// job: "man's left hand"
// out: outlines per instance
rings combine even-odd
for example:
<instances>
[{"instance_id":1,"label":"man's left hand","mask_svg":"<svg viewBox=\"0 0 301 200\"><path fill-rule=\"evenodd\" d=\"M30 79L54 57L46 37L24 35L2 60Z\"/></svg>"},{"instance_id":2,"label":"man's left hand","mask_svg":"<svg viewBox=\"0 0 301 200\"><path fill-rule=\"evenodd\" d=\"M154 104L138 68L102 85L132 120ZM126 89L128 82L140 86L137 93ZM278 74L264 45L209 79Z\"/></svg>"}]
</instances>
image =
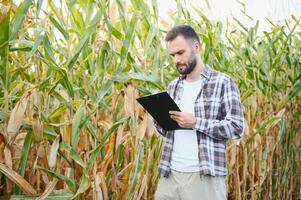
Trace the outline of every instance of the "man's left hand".
<instances>
[{"instance_id":1,"label":"man's left hand","mask_svg":"<svg viewBox=\"0 0 301 200\"><path fill-rule=\"evenodd\" d=\"M196 118L192 113L184 112L174 111L170 111L169 113L171 118L177 122L180 127L185 128L194 128L196 123Z\"/></svg>"}]
</instances>

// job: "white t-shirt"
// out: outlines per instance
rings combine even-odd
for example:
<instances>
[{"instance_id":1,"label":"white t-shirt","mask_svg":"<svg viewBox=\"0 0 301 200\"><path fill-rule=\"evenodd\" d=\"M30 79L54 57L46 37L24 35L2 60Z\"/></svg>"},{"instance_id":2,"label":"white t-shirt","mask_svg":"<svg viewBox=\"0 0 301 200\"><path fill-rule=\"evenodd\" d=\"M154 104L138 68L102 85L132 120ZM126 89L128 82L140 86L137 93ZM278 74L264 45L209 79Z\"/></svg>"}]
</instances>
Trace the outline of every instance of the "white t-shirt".
<instances>
[{"instance_id":1,"label":"white t-shirt","mask_svg":"<svg viewBox=\"0 0 301 200\"><path fill-rule=\"evenodd\" d=\"M196 131L194 130L176 130L174 134L174 142L172 155L171 160L171 169L182 172L195 172L199 171L198 147ZM202 86L202 79L193 82L189 82L184 79L184 89L183 94L180 101L176 102L180 109L185 112L189 112L194 114L194 106L197 96L199 93Z\"/></svg>"}]
</instances>

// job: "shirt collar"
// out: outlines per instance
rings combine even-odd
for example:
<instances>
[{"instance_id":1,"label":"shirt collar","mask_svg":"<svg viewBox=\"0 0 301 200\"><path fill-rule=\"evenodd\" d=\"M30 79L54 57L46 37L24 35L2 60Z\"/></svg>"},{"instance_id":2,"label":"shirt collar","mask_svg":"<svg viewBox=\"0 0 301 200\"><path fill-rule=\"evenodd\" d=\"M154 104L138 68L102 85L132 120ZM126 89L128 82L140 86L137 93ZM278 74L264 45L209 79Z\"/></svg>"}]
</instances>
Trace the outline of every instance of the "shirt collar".
<instances>
[{"instance_id":1,"label":"shirt collar","mask_svg":"<svg viewBox=\"0 0 301 200\"><path fill-rule=\"evenodd\" d=\"M210 79L209 78L212 72L212 70L209 65L206 64L204 67L204 69L202 73L201 72L201 76L205 77L206 79Z\"/></svg>"}]
</instances>

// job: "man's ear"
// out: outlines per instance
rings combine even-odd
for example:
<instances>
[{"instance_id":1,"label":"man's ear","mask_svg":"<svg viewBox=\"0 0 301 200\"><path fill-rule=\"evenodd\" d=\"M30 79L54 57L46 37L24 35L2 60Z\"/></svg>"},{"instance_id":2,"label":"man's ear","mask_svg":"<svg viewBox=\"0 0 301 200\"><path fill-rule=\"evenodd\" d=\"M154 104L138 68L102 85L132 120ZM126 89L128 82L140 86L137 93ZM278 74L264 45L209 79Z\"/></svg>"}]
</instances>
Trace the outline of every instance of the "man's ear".
<instances>
[{"instance_id":1,"label":"man's ear","mask_svg":"<svg viewBox=\"0 0 301 200\"><path fill-rule=\"evenodd\" d=\"M195 40L193 47L194 45L194 50L198 52L200 51L200 44L196 41Z\"/></svg>"}]
</instances>

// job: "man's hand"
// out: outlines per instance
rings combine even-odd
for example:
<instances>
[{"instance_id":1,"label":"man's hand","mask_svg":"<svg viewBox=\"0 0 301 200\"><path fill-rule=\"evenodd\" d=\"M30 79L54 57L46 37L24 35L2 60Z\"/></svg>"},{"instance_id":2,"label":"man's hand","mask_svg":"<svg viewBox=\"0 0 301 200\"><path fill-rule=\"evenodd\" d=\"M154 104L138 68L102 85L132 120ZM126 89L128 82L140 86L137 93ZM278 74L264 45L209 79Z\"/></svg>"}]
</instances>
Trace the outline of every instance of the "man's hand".
<instances>
[{"instance_id":1,"label":"man's hand","mask_svg":"<svg viewBox=\"0 0 301 200\"><path fill-rule=\"evenodd\" d=\"M169 113L171 118L177 122L180 127L185 128L194 128L196 124L196 118L192 113L184 112L174 111L170 111Z\"/></svg>"}]
</instances>

